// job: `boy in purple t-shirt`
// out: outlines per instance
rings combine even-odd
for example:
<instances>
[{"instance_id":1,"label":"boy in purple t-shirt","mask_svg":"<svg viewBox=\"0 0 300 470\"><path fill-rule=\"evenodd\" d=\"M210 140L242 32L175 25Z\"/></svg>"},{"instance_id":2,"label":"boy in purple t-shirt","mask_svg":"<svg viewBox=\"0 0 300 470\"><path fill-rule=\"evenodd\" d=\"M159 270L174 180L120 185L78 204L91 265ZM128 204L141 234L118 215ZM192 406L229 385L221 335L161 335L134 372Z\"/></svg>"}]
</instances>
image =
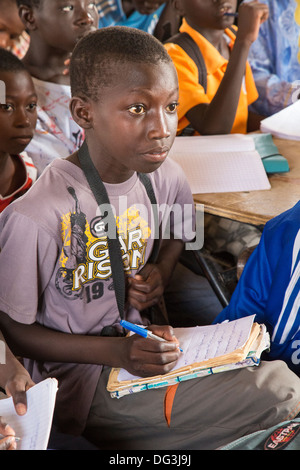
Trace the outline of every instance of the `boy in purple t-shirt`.
<instances>
[{"instance_id":1,"label":"boy in purple t-shirt","mask_svg":"<svg viewBox=\"0 0 300 470\"><path fill-rule=\"evenodd\" d=\"M58 159L51 163L28 194L5 210L0 219L0 326L18 354L30 359L25 362L35 382L49 376L57 377L59 384L55 415L55 422L61 431L84 435L101 449L191 449L216 448L245 433L280 422L289 414L295 415L300 398L299 379L281 363L260 365L255 371L246 369L193 380L174 386L126 396L120 400L112 399L106 389L108 375L111 367L121 367L138 376L161 375L171 370L181 354L171 326L150 324L145 311L159 301L185 243L193 236L194 205L191 191L180 168L166 157L176 136L177 120L178 83L175 69L169 56L160 42L146 33L132 28L112 27L99 30L81 39L73 51L70 69L72 97L70 105L73 118L85 131L86 141L81 149L65 159ZM123 271L116 280L112 275L112 252L107 235L117 238L126 284L126 307L118 309L117 298L122 286L115 283L123 278ZM136 335L125 337L118 327L122 314L126 320L147 326L166 342L150 340ZM98 204L97 191L102 185L110 203ZM159 253L154 260L150 258L158 233L160 241ZM182 209L181 223L168 209ZM116 335L103 336L107 328ZM97 178L95 190L89 177ZM184 229L188 220L191 226L187 234ZM151 186L157 203L152 204ZM185 208L192 209L185 221Z\"/></svg>"}]
</instances>

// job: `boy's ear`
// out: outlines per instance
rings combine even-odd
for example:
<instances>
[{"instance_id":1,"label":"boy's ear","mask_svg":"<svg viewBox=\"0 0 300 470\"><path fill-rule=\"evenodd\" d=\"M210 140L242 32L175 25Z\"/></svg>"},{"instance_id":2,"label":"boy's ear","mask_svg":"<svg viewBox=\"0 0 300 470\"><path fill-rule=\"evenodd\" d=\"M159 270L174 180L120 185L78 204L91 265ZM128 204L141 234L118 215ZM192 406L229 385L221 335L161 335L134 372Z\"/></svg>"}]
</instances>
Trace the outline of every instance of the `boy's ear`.
<instances>
[{"instance_id":1,"label":"boy's ear","mask_svg":"<svg viewBox=\"0 0 300 470\"><path fill-rule=\"evenodd\" d=\"M89 102L80 97L76 96L75 96L71 98L69 108L70 106L70 111L74 120L81 128L86 129L90 129L92 126L92 121Z\"/></svg>"},{"instance_id":2,"label":"boy's ear","mask_svg":"<svg viewBox=\"0 0 300 470\"><path fill-rule=\"evenodd\" d=\"M36 29L35 18L33 10L31 7L22 4L19 8L19 15L24 25L27 30L32 31Z\"/></svg>"}]
</instances>

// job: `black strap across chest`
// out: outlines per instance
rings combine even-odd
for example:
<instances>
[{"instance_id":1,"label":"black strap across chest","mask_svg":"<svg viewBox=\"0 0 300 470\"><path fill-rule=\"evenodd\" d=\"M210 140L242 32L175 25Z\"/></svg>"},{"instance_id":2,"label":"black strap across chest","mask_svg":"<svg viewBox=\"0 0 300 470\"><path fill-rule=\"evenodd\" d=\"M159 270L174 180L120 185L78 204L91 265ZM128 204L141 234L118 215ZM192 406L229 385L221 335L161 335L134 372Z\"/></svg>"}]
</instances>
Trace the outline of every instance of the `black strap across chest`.
<instances>
[{"instance_id":1,"label":"black strap across chest","mask_svg":"<svg viewBox=\"0 0 300 470\"><path fill-rule=\"evenodd\" d=\"M78 151L78 156L81 167L85 175L91 190L97 202L98 206L105 205L105 210L111 211L108 215L108 220L115 225L109 228L107 234L113 234L112 237L107 236L107 240L112 272L113 283L120 317L124 318L125 296L125 276L123 263L117 228L115 218L112 210L107 192L102 180L91 159L86 141L84 142ZM154 221L156 229L158 229L158 217L157 204L155 195L150 178L146 174L138 173L138 177L145 187L147 194L151 203L154 216ZM155 236L153 249L150 257L148 261L154 263L157 257L159 249L159 238Z\"/></svg>"}]
</instances>

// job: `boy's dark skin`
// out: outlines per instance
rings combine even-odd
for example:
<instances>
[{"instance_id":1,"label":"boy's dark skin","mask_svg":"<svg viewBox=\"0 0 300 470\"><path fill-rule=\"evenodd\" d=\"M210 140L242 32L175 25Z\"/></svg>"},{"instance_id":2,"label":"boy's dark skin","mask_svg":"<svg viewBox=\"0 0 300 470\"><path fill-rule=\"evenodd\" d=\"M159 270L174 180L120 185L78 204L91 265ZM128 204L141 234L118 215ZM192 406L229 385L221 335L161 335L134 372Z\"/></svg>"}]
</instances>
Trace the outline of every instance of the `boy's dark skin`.
<instances>
[{"instance_id":1,"label":"boy's dark skin","mask_svg":"<svg viewBox=\"0 0 300 470\"><path fill-rule=\"evenodd\" d=\"M6 344L5 346L6 351L5 364L0 364L0 387L5 390L7 396L12 396L17 414L21 416L25 414L27 410L27 406L26 391L34 385L27 370L23 367L20 361L14 356ZM5 342L3 335L0 330L0 341Z\"/></svg>"},{"instance_id":2,"label":"boy's dark skin","mask_svg":"<svg viewBox=\"0 0 300 470\"><path fill-rule=\"evenodd\" d=\"M177 125L176 109L178 97L178 84L176 72L172 63L159 62L155 65L128 63L116 65L111 78L111 85L99 91L98 101L78 96L72 98L70 107L74 120L84 128L91 158L103 181L110 183L119 183L128 179L136 171L151 172L158 168L165 159L176 135ZM178 343L170 326L150 326L157 335L165 338L167 342L151 341L136 335L119 338L66 334L48 329L38 324L28 325L17 323L1 312L0 317L0 324L15 353L42 361L100 364L116 367L123 367L135 375L144 376L156 375L166 373L174 367L179 355ZM156 264L146 265L137 278L133 280L128 292L128 300L131 305L139 309L143 309L157 302L172 272L183 247L182 241L178 240L164 241ZM68 160L79 166L77 151ZM117 133L118 139L113 138Z\"/></svg>"},{"instance_id":3,"label":"boy's dark skin","mask_svg":"<svg viewBox=\"0 0 300 470\"><path fill-rule=\"evenodd\" d=\"M6 103L0 104L0 193L3 197L12 194L20 188L26 182L26 174L24 167L14 155L18 155L26 148L33 136L37 118L37 113L36 108L37 102L37 98L33 83L31 78L27 71L9 72L0 71L0 78L6 85Z\"/></svg>"},{"instance_id":4,"label":"boy's dark skin","mask_svg":"<svg viewBox=\"0 0 300 470\"><path fill-rule=\"evenodd\" d=\"M226 134L230 133L234 121L250 46L254 42L258 35L260 24L268 19L268 7L255 0L249 3L244 3L239 6L238 30L234 47L231 52L224 37L224 30L233 24L235 18L224 16L225 12L236 12L237 0L228 0L225 5L221 0L212 1L207 0L174 0L174 4L180 14L185 18L189 25L199 32L216 48L225 59L229 60L227 68L221 83L213 99L210 104L202 103L197 105L188 111L186 115L195 130L203 135ZM258 129L258 124L262 117L249 112L248 123L248 131Z\"/></svg>"},{"instance_id":5,"label":"boy's dark skin","mask_svg":"<svg viewBox=\"0 0 300 470\"><path fill-rule=\"evenodd\" d=\"M88 0L75 0L69 5L56 0L51 0L51 2L44 0L40 0L39 8L35 7L30 8L25 5L19 6L19 12L23 22L30 35L30 46L23 60L24 63L33 77L41 80L60 84L69 85L69 76L66 72L66 63L77 41L86 34L96 29L98 22L98 16L96 8L94 4Z\"/></svg>"}]
</instances>

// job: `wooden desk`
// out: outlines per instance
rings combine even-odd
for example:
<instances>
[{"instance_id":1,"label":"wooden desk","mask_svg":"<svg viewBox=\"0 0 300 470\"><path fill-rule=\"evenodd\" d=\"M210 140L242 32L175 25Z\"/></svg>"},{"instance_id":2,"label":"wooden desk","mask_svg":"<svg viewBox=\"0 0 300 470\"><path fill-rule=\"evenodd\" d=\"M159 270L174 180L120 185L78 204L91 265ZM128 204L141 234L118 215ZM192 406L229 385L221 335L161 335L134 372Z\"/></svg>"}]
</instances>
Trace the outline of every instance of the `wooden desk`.
<instances>
[{"instance_id":1,"label":"wooden desk","mask_svg":"<svg viewBox=\"0 0 300 470\"><path fill-rule=\"evenodd\" d=\"M274 143L276 144L280 153L288 160L290 171L286 173L276 174L269 176L271 186L270 190L246 192L202 194L198 194L194 195L195 202L203 204L205 212L207 213L258 226L263 225L269 220L295 205L300 199L300 141L292 141L273 138Z\"/></svg>"}]
</instances>

